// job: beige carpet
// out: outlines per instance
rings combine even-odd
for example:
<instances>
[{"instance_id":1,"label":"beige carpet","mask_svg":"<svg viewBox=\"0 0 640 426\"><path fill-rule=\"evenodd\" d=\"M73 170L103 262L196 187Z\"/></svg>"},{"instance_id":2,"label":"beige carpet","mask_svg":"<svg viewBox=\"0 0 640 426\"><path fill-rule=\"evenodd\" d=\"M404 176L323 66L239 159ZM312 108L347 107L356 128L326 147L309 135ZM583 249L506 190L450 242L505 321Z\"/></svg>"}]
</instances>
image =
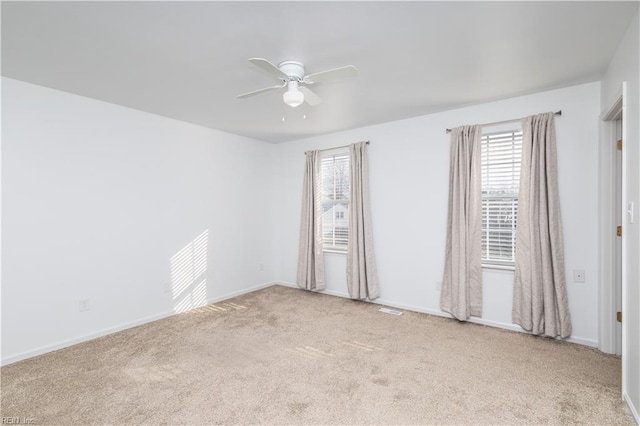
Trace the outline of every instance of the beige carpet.
<instances>
[{"instance_id":1,"label":"beige carpet","mask_svg":"<svg viewBox=\"0 0 640 426\"><path fill-rule=\"evenodd\" d=\"M279 286L275 286L250 294L1 368L2 416L32 417L36 424L482 424L633 424L620 399L620 359L582 346L410 312L397 317L377 312L378 306Z\"/></svg>"}]
</instances>

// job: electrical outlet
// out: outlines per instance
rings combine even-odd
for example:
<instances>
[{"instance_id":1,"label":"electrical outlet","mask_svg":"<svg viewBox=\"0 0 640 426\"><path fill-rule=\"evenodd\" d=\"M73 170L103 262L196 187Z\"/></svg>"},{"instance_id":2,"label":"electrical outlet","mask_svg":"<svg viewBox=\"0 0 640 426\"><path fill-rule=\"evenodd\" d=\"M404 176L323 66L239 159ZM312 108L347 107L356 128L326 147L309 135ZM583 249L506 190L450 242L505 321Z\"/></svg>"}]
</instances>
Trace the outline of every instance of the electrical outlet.
<instances>
[{"instance_id":1,"label":"electrical outlet","mask_svg":"<svg viewBox=\"0 0 640 426\"><path fill-rule=\"evenodd\" d=\"M583 270L573 270L573 282L576 283L585 283L585 271Z\"/></svg>"},{"instance_id":2,"label":"electrical outlet","mask_svg":"<svg viewBox=\"0 0 640 426\"><path fill-rule=\"evenodd\" d=\"M80 312L89 311L90 309L90 299L81 299L79 302L79 310Z\"/></svg>"},{"instance_id":3,"label":"electrical outlet","mask_svg":"<svg viewBox=\"0 0 640 426\"><path fill-rule=\"evenodd\" d=\"M264 263L260 263L259 266L259 271L264 271L265 267Z\"/></svg>"},{"instance_id":4,"label":"electrical outlet","mask_svg":"<svg viewBox=\"0 0 640 426\"><path fill-rule=\"evenodd\" d=\"M436 281L435 287L436 291L441 291L441 284L443 284L439 281Z\"/></svg>"}]
</instances>

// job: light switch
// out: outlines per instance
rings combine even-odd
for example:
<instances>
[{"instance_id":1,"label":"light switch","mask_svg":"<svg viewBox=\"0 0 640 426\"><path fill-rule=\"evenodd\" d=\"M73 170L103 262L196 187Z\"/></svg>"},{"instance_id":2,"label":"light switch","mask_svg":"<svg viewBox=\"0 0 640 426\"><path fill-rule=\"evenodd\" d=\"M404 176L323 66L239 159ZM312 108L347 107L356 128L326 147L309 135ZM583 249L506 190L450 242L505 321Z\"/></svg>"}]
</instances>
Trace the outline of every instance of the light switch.
<instances>
[{"instance_id":1,"label":"light switch","mask_svg":"<svg viewBox=\"0 0 640 426\"><path fill-rule=\"evenodd\" d=\"M583 270L573 270L573 282L576 283L584 283L585 281L585 271Z\"/></svg>"}]
</instances>

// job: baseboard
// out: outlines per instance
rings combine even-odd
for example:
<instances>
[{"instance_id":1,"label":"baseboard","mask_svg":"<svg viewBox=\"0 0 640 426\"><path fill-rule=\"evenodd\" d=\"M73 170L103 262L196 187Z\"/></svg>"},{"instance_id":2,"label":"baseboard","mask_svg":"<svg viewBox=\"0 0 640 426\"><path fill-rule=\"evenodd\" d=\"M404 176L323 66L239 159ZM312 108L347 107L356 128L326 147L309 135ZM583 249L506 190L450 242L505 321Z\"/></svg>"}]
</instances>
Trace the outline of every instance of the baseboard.
<instances>
[{"instance_id":1,"label":"baseboard","mask_svg":"<svg viewBox=\"0 0 640 426\"><path fill-rule=\"evenodd\" d=\"M278 281L274 282L275 285L279 285L281 286L294 288L298 288L300 287L296 284L282 281ZM325 293L325 291L321 292L324 293Z\"/></svg>"},{"instance_id":2,"label":"baseboard","mask_svg":"<svg viewBox=\"0 0 640 426\"><path fill-rule=\"evenodd\" d=\"M596 340L578 337L570 337L566 339L558 339L565 341L591 347L597 349L598 349L598 341Z\"/></svg>"},{"instance_id":3,"label":"baseboard","mask_svg":"<svg viewBox=\"0 0 640 426\"><path fill-rule=\"evenodd\" d=\"M3 366L78 344L141 325L172 316L176 314L173 310L156 314L121 324L60 342L0 359L0 366ZM299 288L296 284L279 281L272 281L206 300L208 304L215 303L272 286L277 285L294 288ZM383 299L375 299L372 303L406 310L449 318L454 318L447 313L440 311L407 304L399 303ZM470 318L468 322L525 333L528 333L516 325L478 318ZM565 340L570 342L593 347L597 347L597 341L576 337L572 337ZM320 293L338 297L349 298L348 293L331 290L325 290ZM637 422L637 411L629 404Z\"/></svg>"},{"instance_id":4,"label":"baseboard","mask_svg":"<svg viewBox=\"0 0 640 426\"><path fill-rule=\"evenodd\" d=\"M626 392L623 392L623 399L626 403L629 410L637 425L640 425L640 416L638 412L638 410L634 405Z\"/></svg>"},{"instance_id":5,"label":"baseboard","mask_svg":"<svg viewBox=\"0 0 640 426\"><path fill-rule=\"evenodd\" d=\"M98 338L117 332L155 321L174 315L174 311L166 311L129 322L123 323L116 326L107 328L94 332L73 338L61 341L54 344L43 346L36 349L24 352L3 358L0 365L5 366L20 361L41 355L50 352L61 349Z\"/></svg>"},{"instance_id":6,"label":"baseboard","mask_svg":"<svg viewBox=\"0 0 640 426\"><path fill-rule=\"evenodd\" d=\"M399 303L392 301L379 298L368 302L400 309L448 318L453 318L453 316L445 312L438 310L426 308L414 305ZM497 321L474 317L470 317L467 321L473 323L498 328L529 334L531 334L516 324L511 324ZM598 344L597 340L588 339L579 337L570 337L570 338L560 340L578 344L597 348ZM350 298L347 292L340 292L333 290L325 290L320 293L345 298ZM285 282L277 282L278 285L289 287L299 288L296 284Z\"/></svg>"},{"instance_id":7,"label":"baseboard","mask_svg":"<svg viewBox=\"0 0 640 426\"><path fill-rule=\"evenodd\" d=\"M0 366L5 366L23 360L88 341L131 328L172 316L177 314L172 310L149 316L110 327L94 332L59 342L54 344L48 345L32 350L9 356L0 360ZM233 292L207 300L207 304L215 303L272 286L276 282L269 282L245 289Z\"/></svg>"},{"instance_id":8,"label":"baseboard","mask_svg":"<svg viewBox=\"0 0 640 426\"><path fill-rule=\"evenodd\" d=\"M266 288L270 287L277 284L277 282L273 281L261 284L245 289L234 292L228 293L222 296L219 296L215 298L207 299L207 304L210 304L236 297L245 294L249 293Z\"/></svg>"}]
</instances>

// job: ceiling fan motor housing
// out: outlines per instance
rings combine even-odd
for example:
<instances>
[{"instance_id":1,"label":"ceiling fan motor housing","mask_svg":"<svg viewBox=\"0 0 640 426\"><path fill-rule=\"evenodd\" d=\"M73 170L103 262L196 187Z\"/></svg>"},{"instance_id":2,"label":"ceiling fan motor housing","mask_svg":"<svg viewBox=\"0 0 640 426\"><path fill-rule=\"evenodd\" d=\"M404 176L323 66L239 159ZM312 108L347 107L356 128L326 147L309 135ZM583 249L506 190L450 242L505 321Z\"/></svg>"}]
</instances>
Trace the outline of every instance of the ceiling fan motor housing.
<instances>
[{"instance_id":1,"label":"ceiling fan motor housing","mask_svg":"<svg viewBox=\"0 0 640 426\"><path fill-rule=\"evenodd\" d=\"M295 61L282 61L277 67L291 79L299 81L303 80L305 73L304 65L302 63Z\"/></svg>"}]
</instances>

